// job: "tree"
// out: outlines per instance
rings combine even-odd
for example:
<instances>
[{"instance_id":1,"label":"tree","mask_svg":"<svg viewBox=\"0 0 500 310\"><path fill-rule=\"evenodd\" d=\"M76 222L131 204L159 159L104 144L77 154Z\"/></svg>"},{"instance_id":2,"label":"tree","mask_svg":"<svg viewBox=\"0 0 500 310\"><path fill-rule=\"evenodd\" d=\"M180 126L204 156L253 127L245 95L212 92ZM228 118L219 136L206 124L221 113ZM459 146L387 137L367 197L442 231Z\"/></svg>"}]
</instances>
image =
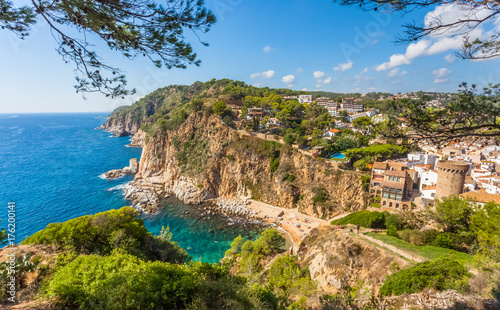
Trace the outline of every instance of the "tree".
<instances>
[{"instance_id":1,"label":"tree","mask_svg":"<svg viewBox=\"0 0 500 310\"><path fill-rule=\"evenodd\" d=\"M364 117L360 117L354 120L353 123L354 128L355 128L363 134L368 134L370 131L372 124L370 118L363 116Z\"/></svg>"},{"instance_id":2,"label":"tree","mask_svg":"<svg viewBox=\"0 0 500 310\"><path fill-rule=\"evenodd\" d=\"M315 287L314 282L311 281L309 274L307 270L301 270L299 265L295 261L294 257L287 255L277 259L270 267L269 271L268 284L271 289L273 289L277 296L278 296L285 304L290 295L298 294L302 296L306 296L312 293Z\"/></svg>"},{"instance_id":3,"label":"tree","mask_svg":"<svg viewBox=\"0 0 500 310\"><path fill-rule=\"evenodd\" d=\"M340 110L337 117L335 118L338 120L345 123L349 122L347 116L348 118L348 112L345 110Z\"/></svg>"},{"instance_id":4,"label":"tree","mask_svg":"<svg viewBox=\"0 0 500 310\"><path fill-rule=\"evenodd\" d=\"M340 137L336 140L335 144L339 152L340 151L345 151L351 149L356 148L358 144L357 141L349 138Z\"/></svg>"},{"instance_id":5,"label":"tree","mask_svg":"<svg viewBox=\"0 0 500 310\"><path fill-rule=\"evenodd\" d=\"M470 218L472 214L472 202L468 200L464 200L457 196L451 196L449 197L444 197L442 200L436 199L435 204L435 211L428 207L427 212L430 217L437 222L439 226L443 231L455 233L456 232L469 230Z\"/></svg>"},{"instance_id":6,"label":"tree","mask_svg":"<svg viewBox=\"0 0 500 310\"><path fill-rule=\"evenodd\" d=\"M288 129L287 129L285 134L284 137L284 142L289 145L292 145L295 141L296 138L294 134L292 129L290 128Z\"/></svg>"},{"instance_id":7,"label":"tree","mask_svg":"<svg viewBox=\"0 0 500 310\"><path fill-rule=\"evenodd\" d=\"M500 268L500 205L490 202L485 205L476 212L471 218L471 229L477 234L479 243L479 250L476 256L476 260L480 262L483 266L488 266L495 265Z\"/></svg>"},{"instance_id":8,"label":"tree","mask_svg":"<svg viewBox=\"0 0 500 310\"><path fill-rule=\"evenodd\" d=\"M37 15L47 22L53 35L59 46L57 50L65 62L72 62L75 66L76 82L76 92L99 92L112 97L123 96L135 92L126 89L126 80L120 69L105 63L91 47L96 44L94 38L104 42L111 50L119 52L130 60L141 55L151 60L156 67L185 68L189 64L199 65L200 61L192 47L185 39L184 31L207 33L216 20L214 14L204 7L204 0L170 1L163 5L147 0L117 0L113 1L65 0L54 1L40 0L31 0L32 5L15 8L10 0L0 0L0 28L13 31L21 40L30 34L31 26L35 24Z\"/></svg>"},{"instance_id":9,"label":"tree","mask_svg":"<svg viewBox=\"0 0 500 310\"><path fill-rule=\"evenodd\" d=\"M407 119L408 125L412 130L412 132L393 131L388 133L389 136L396 134L400 137L406 136L415 140L422 139L438 142L449 141L454 139L468 137L479 138L483 137L500 139L500 84L490 86L484 89L482 93L479 93L475 85L468 87L466 83L460 85L458 96L441 109L435 108L428 108L428 97L421 100L411 100L405 99L395 102L396 108L402 111L403 117Z\"/></svg>"},{"instance_id":10,"label":"tree","mask_svg":"<svg viewBox=\"0 0 500 310\"><path fill-rule=\"evenodd\" d=\"M227 105L224 101L220 100L214 104L214 106L213 110L214 114L220 115L224 113L228 108L227 109Z\"/></svg>"},{"instance_id":11,"label":"tree","mask_svg":"<svg viewBox=\"0 0 500 310\"><path fill-rule=\"evenodd\" d=\"M204 105L203 100L197 99L196 99L191 102L192 108L193 111L196 112L201 111Z\"/></svg>"},{"instance_id":12,"label":"tree","mask_svg":"<svg viewBox=\"0 0 500 310\"><path fill-rule=\"evenodd\" d=\"M450 37L463 37L463 42L461 51L455 54L464 59L487 59L500 57L500 35L498 32L498 28L494 28L485 38L471 38L472 31L482 24L491 23L495 22L500 14L500 5L498 1L494 0L475 1L469 0L458 2L454 0L402 0L398 1L388 0L333 0L343 5L355 5L367 11L377 11L385 13L403 12L404 13L412 11L417 8L433 7L439 5L456 5L460 13L456 13L452 18L444 18L442 15L436 14L426 17L425 25L417 25L413 23L405 25L405 34L397 39L401 43L413 42L425 37L439 35L446 35Z\"/></svg>"}]
</instances>

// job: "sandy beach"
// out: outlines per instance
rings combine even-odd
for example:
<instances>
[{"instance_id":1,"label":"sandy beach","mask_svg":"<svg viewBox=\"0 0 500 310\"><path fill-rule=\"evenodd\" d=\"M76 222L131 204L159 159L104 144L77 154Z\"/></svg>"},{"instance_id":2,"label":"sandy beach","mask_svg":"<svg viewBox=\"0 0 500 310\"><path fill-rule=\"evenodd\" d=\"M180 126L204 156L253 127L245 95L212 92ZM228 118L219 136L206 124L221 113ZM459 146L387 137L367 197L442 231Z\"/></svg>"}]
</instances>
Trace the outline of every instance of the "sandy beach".
<instances>
[{"instance_id":1,"label":"sandy beach","mask_svg":"<svg viewBox=\"0 0 500 310\"><path fill-rule=\"evenodd\" d=\"M281 227L287 232L288 232L293 242L297 245L305 238L312 229L324 224L330 223L327 221L303 214L297 211L297 208L293 209L287 209L271 205L250 199L249 198L247 207L258 213L257 216L268 222L281 223Z\"/></svg>"}]
</instances>

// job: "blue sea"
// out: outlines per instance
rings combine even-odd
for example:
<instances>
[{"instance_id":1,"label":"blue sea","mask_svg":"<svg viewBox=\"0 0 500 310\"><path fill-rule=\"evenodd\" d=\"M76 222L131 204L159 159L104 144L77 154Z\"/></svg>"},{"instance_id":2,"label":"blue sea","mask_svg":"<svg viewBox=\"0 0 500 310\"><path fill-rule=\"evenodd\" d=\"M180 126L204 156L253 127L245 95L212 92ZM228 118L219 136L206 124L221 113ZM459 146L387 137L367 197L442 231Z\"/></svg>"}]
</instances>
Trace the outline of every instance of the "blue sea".
<instances>
[{"instance_id":1,"label":"blue sea","mask_svg":"<svg viewBox=\"0 0 500 310\"><path fill-rule=\"evenodd\" d=\"M52 222L60 222L73 218L130 205L124 198L124 189L133 178L128 176L110 181L98 177L104 172L127 166L131 157L140 159L141 149L125 147L130 142L128 137L117 138L102 130L95 129L105 121L106 113L80 113L76 114L20 114L14 115L0 114L0 213L0 227L7 228L8 202L16 202L16 243L20 243L25 238L42 229ZM259 230L242 220L215 218L201 219L191 213L194 207L170 200L159 213L151 215L142 214L146 227L154 234L158 234L163 226L169 227L174 239L192 255L194 259L206 262L218 262L234 238L240 235L247 239L255 239Z\"/></svg>"}]
</instances>

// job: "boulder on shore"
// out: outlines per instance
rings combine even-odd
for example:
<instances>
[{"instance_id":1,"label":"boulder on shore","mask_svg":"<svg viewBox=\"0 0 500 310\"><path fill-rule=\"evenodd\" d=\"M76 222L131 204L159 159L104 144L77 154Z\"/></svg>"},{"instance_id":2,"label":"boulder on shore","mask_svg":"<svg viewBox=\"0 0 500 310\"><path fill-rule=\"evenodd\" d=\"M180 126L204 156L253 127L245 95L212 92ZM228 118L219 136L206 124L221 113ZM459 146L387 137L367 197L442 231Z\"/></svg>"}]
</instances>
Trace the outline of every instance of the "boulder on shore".
<instances>
[{"instance_id":1,"label":"boulder on shore","mask_svg":"<svg viewBox=\"0 0 500 310\"><path fill-rule=\"evenodd\" d=\"M122 169L114 169L104 173L106 179L111 180L121 177L123 174L123 173Z\"/></svg>"}]
</instances>

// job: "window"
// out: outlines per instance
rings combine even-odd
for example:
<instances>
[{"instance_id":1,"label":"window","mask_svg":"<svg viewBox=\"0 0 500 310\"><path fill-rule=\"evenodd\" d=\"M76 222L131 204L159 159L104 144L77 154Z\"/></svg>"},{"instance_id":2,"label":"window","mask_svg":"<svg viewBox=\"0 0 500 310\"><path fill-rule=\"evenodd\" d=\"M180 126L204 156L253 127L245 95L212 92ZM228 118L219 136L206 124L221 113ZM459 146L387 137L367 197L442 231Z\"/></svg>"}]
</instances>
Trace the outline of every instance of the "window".
<instances>
[{"instance_id":1,"label":"window","mask_svg":"<svg viewBox=\"0 0 500 310\"><path fill-rule=\"evenodd\" d=\"M397 202L396 207L397 208L399 208L399 204Z\"/></svg>"},{"instance_id":2,"label":"window","mask_svg":"<svg viewBox=\"0 0 500 310\"><path fill-rule=\"evenodd\" d=\"M391 201L389 204L390 209L391 207L392 209L393 204Z\"/></svg>"},{"instance_id":3,"label":"window","mask_svg":"<svg viewBox=\"0 0 500 310\"><path fill-rule=\"evenodd\" d=\"M383 204L383 206L386 206L386 201L384 199Z\"/></svg>"}]
</instances>

